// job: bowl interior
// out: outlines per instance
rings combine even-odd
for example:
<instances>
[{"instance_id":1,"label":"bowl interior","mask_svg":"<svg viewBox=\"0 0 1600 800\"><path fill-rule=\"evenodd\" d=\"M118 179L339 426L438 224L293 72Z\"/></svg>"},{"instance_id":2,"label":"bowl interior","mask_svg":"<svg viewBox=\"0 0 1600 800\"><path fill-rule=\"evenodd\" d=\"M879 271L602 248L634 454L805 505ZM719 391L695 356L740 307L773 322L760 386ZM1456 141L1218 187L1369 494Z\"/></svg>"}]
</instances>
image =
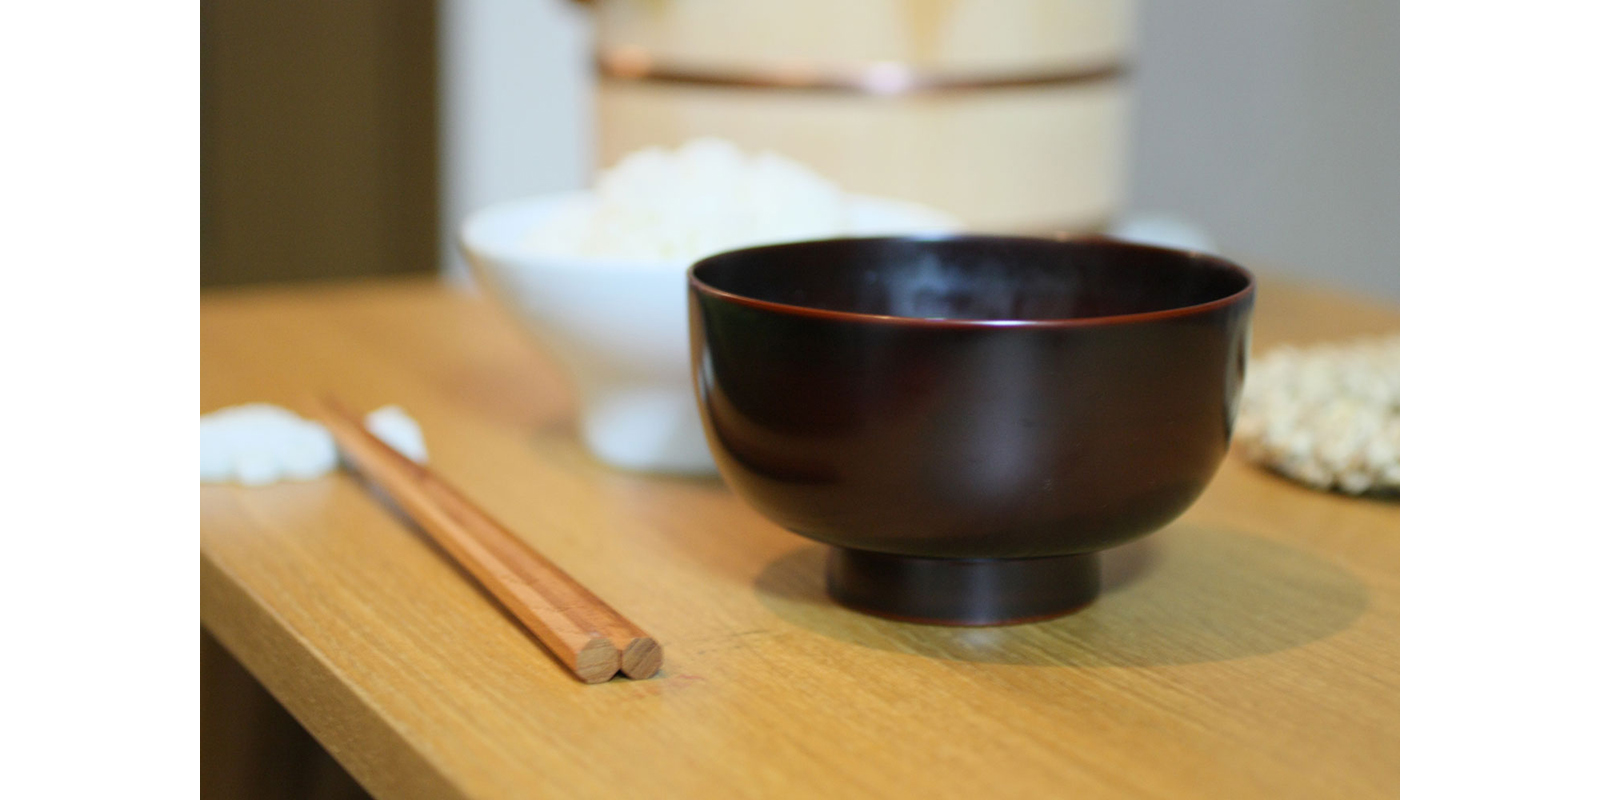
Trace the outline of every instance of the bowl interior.
<instances>
[{"instance_id":1,"label":"bowl interior","mask_svg":"<svg viewBox=\"0 0 1600 800\"><path fill-rule=\"evenodd\" d=\"M1251 285L1249 273L1220 259L1199 254L1097 239L1069 241L1012 237L962 236L931 238L840 239L760 247L720 254L697 263L693 277L710 290L757 301L824 311L906 318L999 321L1073 320L1154 313L1208 304L1242 293Z\"/></svg>"}]
</instances>

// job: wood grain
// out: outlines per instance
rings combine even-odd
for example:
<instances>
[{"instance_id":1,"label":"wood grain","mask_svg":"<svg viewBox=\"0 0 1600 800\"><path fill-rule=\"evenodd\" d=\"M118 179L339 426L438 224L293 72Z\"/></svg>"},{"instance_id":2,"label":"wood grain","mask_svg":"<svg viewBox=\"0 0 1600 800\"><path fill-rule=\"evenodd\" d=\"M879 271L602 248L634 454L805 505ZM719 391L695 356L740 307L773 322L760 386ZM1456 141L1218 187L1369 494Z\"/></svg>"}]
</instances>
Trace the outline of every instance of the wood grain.
<instances>
[{"instance_id":1,"label":"wood grain","mask_svg":"<svg viewBox=\"0 0 1600 800\"><path fill-rule=\"evenodd\" d=\"M371 800L370 796L216 640L202 629L200 639L201 752L200 765L200 797L232 800Z\"/></svg>"},{"instance_id":2,"label":"wood grain","mask_svg":"<svg viewBox=\"0 0 1600 800\"><path fill-rule=\"evenodd\" d=\"M595 36L598 49L634 50L668 63L689 64L730 72L757 70L778 65L864 65L891 62L944 72L1013 73L1125 60L1134 43L1134 4L1128 0L812 0L806 3L762 4L738 0L698 0L664 3L654 0L609 0L595 5Z\"/></svg>"},{"instance_id":3,"label":"wood grain","mask_svg":"<svg viewBox=\"0 0 1600 800\"><path fill-rule=\"evenodd\" d=\"M611 679L619 670L622 654L597 621L603 617L618 616L552 563L535 552L422 466L399 454L365 430L358 418L336 401L325 400L318 405L316 416L331 432L343 456L399 506L428 535L534 634L537 640L583 683L600 683Z\"/></svg>"},{"instance_id":4,"label":"wood grain","mask_svg":"<svg viewBox=\"0 0 1600 800\"><path fill-rule=\"evenodd\" d=\"M330 390L360 408L399 402L424 426L433 464L575 578L631 615L671 652L657 680L578 685L432 545L374 502L349 475L258 489L202 488L202 622L375 797L920 797L1029 796L1221 798L1394 796L1398 790L1398 505L1315 493L1231 458L1190 513L1154 536L1107 554L1107 593L1091 608L1067 618L1014 628L957 630L894 623L841 610L822 595L822 548L778 529L739 502L716 480L657 479L611 471L591 460L573 438L569 392L552 365L485 301L416 280L321 288L207 292L202 303L202 411L254 399L297 407L305 396ZM1399 322L1390 308L1264 280L1258 304L1255 344L1392 331Z\"/></svg>"},{"instance_id":5,"label":"wood grain","mask_svg":"<svg viewBox=\"0 0 1600 800\"><path fill-rule=\"evenodd\" d=\"M596 83L597 163L608 168L634 150L649 146L673 147L695 137L716 135L751 151L773 150L802 162L851 192L912 200L949 212L973 229L988 231L1091 231L1123 206L1129 94L1126 81L980 90L882 100L852 96L649 83L602 78ZM961 171L928 170L928 163L964 163Z\"/></svg>"},{"instance_id":6,"label":"wood grain","mask_svg":"<svg viewBox=\"0 0 1600 800\"><path fill-rule=\"evenodd\" d=\"M595 87L596 163L605 168L642 146L674 147L698 135L722 137L750 151L772 150L806 164L849 191L917 201L953 214L977 231L1095 231L1124 207L1131 83L1122 79L1063 85L980 89L927 96L881 97L643 82L601 77ZM609 0L595 6L596 49L608 54L653 59L659 66L733 76L805 74L806 70L856 72L898 63L923 74L990 78L1125 65L1133 59L1133 3L1123 0L813 0L803 3L755 3L733 0L661 3L656 0ZM928 164L961 163L961 170L929 169Z\"/></svg>"},{"instance_id":7,"label":"wood grain","mask_svg":"<svg viewBox=\"0 0 1600 800\"><path fill-rule=\"evenodd\" d=\"M465 567L484 583L486 577L496 584L489 590L504 603L509 599L517 604L509 607L520 619L532 613L531 627L564 640L562 661L582 679L592 683L610 679L619 670L631 679L645 679L657 674L665 656L655 639L540 554L427 469L409 461L366 432L348 412L324 402L321 417L344 448L349 447L359 454L391 493L413 514L413 519L432 522L440 528L434 539L460 562L469 554L475 561ZM553 613L566 619L546 619ZM518 585L504 585L507 577Z\"/></svg>"}]
</instances>

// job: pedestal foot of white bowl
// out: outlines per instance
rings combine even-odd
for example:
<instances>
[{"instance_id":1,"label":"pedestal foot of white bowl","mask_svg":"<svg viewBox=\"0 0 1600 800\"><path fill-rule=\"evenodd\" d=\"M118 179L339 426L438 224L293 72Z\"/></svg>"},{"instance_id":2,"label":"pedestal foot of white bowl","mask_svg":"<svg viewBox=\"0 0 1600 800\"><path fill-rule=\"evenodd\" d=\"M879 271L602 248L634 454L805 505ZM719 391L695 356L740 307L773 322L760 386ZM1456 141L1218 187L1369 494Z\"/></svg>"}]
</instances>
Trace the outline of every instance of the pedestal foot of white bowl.
<instances>
[{"instance_id":1,"label":"pedestal foot of white bowl","mask_svg":"<svg viewBox=\"0 0 1600 800\"><path fill-rule=\"evenodd\" d=\"M689 387L683 386L619 389L590 393L583 400L581 411L581 435L587 447L603 462L626 470L691 474L713 474L716 468L705 439L695 401Z\"/></svg>"}]
</instances>

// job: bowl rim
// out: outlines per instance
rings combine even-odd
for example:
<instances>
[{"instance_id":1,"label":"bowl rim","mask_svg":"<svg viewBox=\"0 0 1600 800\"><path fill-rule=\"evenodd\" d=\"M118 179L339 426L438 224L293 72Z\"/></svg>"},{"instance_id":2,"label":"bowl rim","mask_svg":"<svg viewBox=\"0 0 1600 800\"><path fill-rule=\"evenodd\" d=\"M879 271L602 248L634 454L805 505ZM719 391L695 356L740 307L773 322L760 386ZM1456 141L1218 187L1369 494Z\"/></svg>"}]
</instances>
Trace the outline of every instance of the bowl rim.
<instances>
[{"instance_id":1,"label":"bowl rim","mask_svg":"<svg viewBox=\"0 0 1600 800\"><path fill-rule=\"evenodd\" d=\"M1202 314L1242 303L1254 296L1257 281L1250 271L1227 259L1199 251L1174 249L1126 241L1103 235L1058 236L1054 237L957 233L897 236L832 238L764 245L721 252L698 260L688 269L688 281L692 291L755 309L829 320L926 327L971 328L1019 327L1028 328L1067 328L1149 322ZM962 241L1083 243L1185 257L1205 262L1242 276L1245 286L1235 293L1203 303L1139 313L1086 317L1037 319L972 319L911 317L831 310L758 299L714 287L703 281L698 274L700 267L708 262L731 256L783 248L794 248L846 241L855 242L929 242Z\"/></svg>"}]
</instances>

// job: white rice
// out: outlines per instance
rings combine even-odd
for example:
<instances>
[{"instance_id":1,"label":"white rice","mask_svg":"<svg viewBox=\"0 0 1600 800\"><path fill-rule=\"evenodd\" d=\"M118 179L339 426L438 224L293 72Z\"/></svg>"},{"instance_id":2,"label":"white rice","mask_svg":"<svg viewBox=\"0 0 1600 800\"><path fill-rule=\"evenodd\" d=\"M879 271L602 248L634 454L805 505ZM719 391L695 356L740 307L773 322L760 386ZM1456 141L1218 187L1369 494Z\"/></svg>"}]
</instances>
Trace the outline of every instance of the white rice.
<instances>
[{"instance_id":1,"label":"white rice","mask_svg":"<svg viewBox=\"0 0 1600 800\"><path fill-rule=\"evenodd\" d=\"M722 251L761 244L831 237L958 230L962 225L950 215L911 203L894 203L890 219L879 213L867 220L852 195L802 164L770 152L746 155L731 142L701 137L673 151L653 147L633 152L599 177L594 193L571 202L529 232L526 244L531 251L546 256L624 259L679 264Z\"/></svg>"}]
</instances>

